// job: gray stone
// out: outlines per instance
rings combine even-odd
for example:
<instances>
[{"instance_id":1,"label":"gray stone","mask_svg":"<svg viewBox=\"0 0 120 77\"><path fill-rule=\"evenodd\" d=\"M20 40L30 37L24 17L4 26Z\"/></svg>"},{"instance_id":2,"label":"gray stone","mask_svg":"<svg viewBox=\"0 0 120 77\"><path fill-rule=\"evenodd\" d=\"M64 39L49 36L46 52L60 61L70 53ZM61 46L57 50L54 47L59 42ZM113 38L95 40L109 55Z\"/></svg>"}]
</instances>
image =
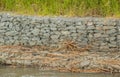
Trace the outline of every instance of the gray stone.
<instances>
[{"instance_id":1,"label":"gray stone","mask_svg":"<svg viewBox=\"0 0 120 77\"><path fill-rule=\"evenodd\" d=\"M86 26L85 25L81 25L79 26L75 26L77 30L78 29L86 29Z\"/></svg>"},{"instance_id":2,"label":"gray stone","mask_svg":"<svg viewBox=\"0 0 120 77\"><path fill-rule=\"evenodd\" d=\"M70 36L77 37L79 35L75 33L71 33Z\"/></svg>"},{"instance_id":3,"label":"gray stone","mask_svg":"<svg viewBox=\"0 0 120 77\"><path fill-rule=\"evenodd\" d=\"M95 37L91 34L89 34L88 37L90 38Z\"/></svg>"},{"instance_id":4,"label":"gray stone","mask_svg":"<svg viewBox=\"0 0 120 77\"><path fill-rule=\"evenodd\" d=\"M107 34L111 34L117 32L116 29L110 29L112 30L107 30L106 32Z\"/></svg>"},{"instance_id":5,"label":"gray stone","mask_svg":"<svg viewBox=\"0 0 120 77\"><path fill-rule=\"evenodd\" d=\"M49 39L50 34L48 33L44 33L43 37L44 35L47 39L48 36ZM56 35L57 35L57 34L56 33Z\"/></svg>"},{"instance_id":6,"label":"gray stone","mask_svg":"<svg viewBox=\"0 0 120 77\"><path fill-rule=\"evenodd\" d=\"M10 32L6 32L5 35L8 36L14 36L20 34L16 31L8 31Z\"/></svg>"},{"instance_id":7,"label":"gray stone","mask_svg":"<svg viewBox=\"0 0 120 77\"><path fill-rule=\"evenodd\" d=\"M11 20L7 17L3 17L1 20L1 22L6 22Z\"/></svg>"},{"instance_id":8,"label":"gray stone","mask_svg":"<svg viewBox=\"0 0 120 77\"><path fill-rule=\"evenodd\" d=\"M68 31L61 31L61 33L65 35L69 35L71 33Z\"/></svg>"},{"instance_id":9,"label":"gray stone","mask_svg":"<svg viewBox=\"0 0 120 77\"><path fill-rule=\"evenodd\" d=\"M102 34L101 37L105 37L106 38L110 36L107 34Z\"/></svg>"},{"instance_id":10,"label":"gray stone","mask_svg":"<svg viewBox=\"0 0 120 77\"><path fill-rule=\"evenodd\" d=\"M3 42L4 44L4 39L2 38L0 38L0 42Z\"/></svg>"},{"instance_id":11,"label":"gray stone","mask_svg":"<svg viewBox=\"0 0 120 77\"><path fill-rule=\"evenodd\" d=\"M90 61L89 60L85 60L80 63L80 67L83 68L88 67L90 65Z\"/></svg>"},{"instance_id":12,"label":"gray stone","mask_svg":"<svg viewBox=\"0 0 120 77\"><path fill-rule=\"evenodd\" d=\"M12 64L12 62L13 61L9 60L4 61L7 63L5 64Z\"/></svg>"},{"instance_id":13,"label":"gray stone","mask_svg":"<svg viewBox=\"0 0 120 77\"><path fill-rule=\"evenodd\" d=\"M103 25L96 25L96 29L99 30L103 30Z\"/></svg>"},{"instance_id":14,"label":"gray stone","mask_svg":"<svg viewBox=\"0 0 120 77\"><path fill-rule=\"evenodd\" d=\"M108 44L104 42L104 43L99 44L103 47Z\"/></svg>"},{"instance_id":15,"label":"gray stone","mask_svg":"<svg viewBox=\"0 0 120 77\"><path fill-rule=\"evenodd\" d=\"M3 29L1 30L0 31L0 35L4 33L5 32L7 31Z\"/></svg>"},{"instance_id":16,"label":"gray stone","mask_svg":"<svg viewBox=\"0 0 120 77\"><path fill-rule=\"evenodd\" d=\"M89 25L91 26L87 26L87 29L95 29L95 26L93 25Z\"/></svg>"},{"instance_id":17,"label":"gray stone","mask_svg":"<svg viewBox=\"0 0 120 77\"><path fill-rule=\"evenodd\" d=\"M35 41L30 41L29 43L31 46L36 45L37 42Z\"/></svg>"},{"instance_id":18,"label":"gray stone","mask_svg":"<svg viewBox=\"0 0 120 77\"><path fill-rule=\"evenodd\" d=\"M72 30L76 30L76 27L72 25L73 26L65 27L66 29L71 31Z\"/></svg>"},{"instance_id":19,"label":"gray stone","mask_svg":"<svg viewBox=\"0 0 120 77\"><path fill-rule=\"evenodd\" d=\"M58 39L59 37L59 35L54 35L50 36L52 39Z\"/></svg>"},{"instance_id":20,"label":"gray stone","mask_svg":"<svg viewBox=\"0 0 120 77\"><path fill-rule=\"evenodd\" d=\"M32 30L33 35L39 35L40 30L39 29L36 29Z\"/></svg>"},{"instance_id":21,"label":"gray stone","mask_svg":"<svg viewBox=\"0 0 120 77\"><path fill-rule=\"evenodd\" d=\"M11 23L9 23L9 27L8 28L12 29L13 28L13 24Z\"/></svg>"},{"instance_id":22,"label":"gray stone","mask_svg":"<svg viewBox=\"0 0 120 77\"><path fill-rule=\"evenodd\" d=\"M44 20L43 18L43 22L46 24L49 24L50 21L49 18L45 18Z\"/></svg>"},{"instance_id":23,"label":"gray stone","mask_svg":"<svg viewBox=\"0 0 120 77\"><path fill-rule=\"evenodd\" d=\"M77 29L76 32L79 33L86 33L86 30L84 29Z\"/></svg>"},{"instance_id":24,"label":"gray stone","mask_svg":"<svg viewBox=\"0 0 120 77\"><path fill-rule=\"evenodd\" d=\"M116 40L116 37L111 37L109 38L111 41Z\"/></svg>"},{"instance_id":25,"label":"gray stone","mask_svg":"<svg viewBox=\"0 0 120 77\"><path fill-rule=\"evenodd\" d=\"M0 25L0 27L4 27L5 25L6 24L1 22Z\"/></svg>"},{"instance_id":26,"label":"gray stone","mask_svg":"<svg viewBox=\"0 0 120 77\"><path fill-rule=\"evenodd\" d=\"M117 39L119 39L120 41L120 35L117 35Z\"/></svg>"},{"instance_id":27,"label":"gray stone","mask_svg":"<svg viewBox=\"0 0 120 77\"><path fill-rule=\"evenodd\" d=\"M76 33L76 30L73 29L69 31L72 33Z\"/></svg>"},{"instance_id":28,"label":"gray stone","mask_svg":"<svg viewBox=\"0 0 120 77\"><path fill-rule=\"evenodd\" d=\"M15 40L14 45L20 45L20 40Z\"/></svg>"},{"instance_id":29,"label":"gray stone","mask_svg":"<svg viewBox=\"0 0 120 77\"><path fill-rule=\"evenodd\" d=\"M32 65L32 64L31 60L24 60L24 65Z\"/></svg>"},{"instance_id":30,"label":"gray stone","mask_svg":"<svg viewBox=\"0 0 120 77\"><path fill-rule=\"evenodd\" d=\"M26 36L22 36L21 39L27 40L31 39L30 38ZM18 38L17 36L16 38Z\"/></svg>"},{"instance_id":31,"label":"gray stone","mask_svg":"<svg viewBox=\"0 0 120 77\"><path fill-rule=\"evenodd\" d=\"M117 43L119 47L120 50L120 41L119 39Z\"/></svg>"},{"instance_id":32,"label":"gray stone","mask_svg":"<svg viewBox=\"0 0 120 77\"><path fill-rule=\"evenodd\" d=\"M82 25L82 21L81 23L80 21L75 24L81 26Z\"/></svg>"},{"instance_id":33,"label":"gray stone","mask_svg":"<svg viewBox=\"0 0 120 77\"><path fill-rule=\"evenodd\" d=\"M93 21L87 23L88 26L93 26L95 24L92 22Z\"/></svg>"},{"instance_id":34,"label":"gray stone","mask_svg":"<svg viewBox=\"0 0 120 77\"><path fill-rule=\"evenodd\" d=\"M19 26L20 26L20 24L18 25L13 25L15 26L15 30L18 31L20 31L21 30Z\"/></svg>"},{"instance_id":35,"label":"gray stone","mask_svg":"<svg viewBox=\"0 0 120 77\"><path fill-rule=\"evenodd\" d=\"M109 47L117 47L117 44L108 44Z\"/></svg>"},{"instance_id":36,"label":"gray stone","mask_svg":"<svg viewBox=\"0 0 120 77\"><path fill-rule=\"evenodd\" d=\"M39 37L34 37L30 39L33 41L39 41Z\"/></svg>"},{"instance_id":37,"label":"gray stone","mask_svg":"<svg viewBox=\"0 0 120 77\"><path fill-rule=\"evenodd\" d=\"M102 34L101 33L98 33L94 34L94 37L101 37Z\"/></svg>"},{"instance_id":38,"label":"gray stone","mask_svg":"<svg viewBox=\"0 0 120 77\"><path fill-rule=\"evenodd\" d=\"M117 24L116 21L117 20L111 19L108 19L104 20L104 25L109 25L107 26L112 25L113 25L113 26Z\"/></svg>"},{"instance_id":39,"label":"gray stone","mask_svg":"<svg viewBox=\"0 0 120 77\"><path fill-rule=\"evenodd\" d=\"M115 29L117 27L113 26L103 26L103 29Z\"/></svg>"},{"instance_id":40,"label":"gray stone","mask_svg":"<svg viewBox=\"0 0 120 77\"><path fill-rule=\"evenodd\" d=\"M61 35L61 32L57 31L53 32L57 35Z\"/></svg>"},{"instance_id":41,"label":"gray stone","mask_svg":"<svg viewBox=\"0 0 120 77\"><path fill-rule=\"evenodd\" d=\"M49 28L54 31L58 29L55 27L53 28Z\"/></svg>"}]
</instances>

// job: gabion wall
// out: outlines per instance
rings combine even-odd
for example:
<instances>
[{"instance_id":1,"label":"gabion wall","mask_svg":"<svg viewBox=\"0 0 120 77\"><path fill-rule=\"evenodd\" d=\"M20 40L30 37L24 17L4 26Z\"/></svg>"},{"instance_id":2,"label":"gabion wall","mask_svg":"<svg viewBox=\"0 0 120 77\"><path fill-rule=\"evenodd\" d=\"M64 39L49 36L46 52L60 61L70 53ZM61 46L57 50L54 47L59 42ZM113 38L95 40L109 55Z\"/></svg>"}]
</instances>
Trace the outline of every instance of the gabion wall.
<instances>
[{"instance_id":1,"label":"gabion wall","mask_svg":"<svg viewBox=\"0 0 120 77\"><path fill-rule=\"evenodd\" d=\"M70 39L76 41L79 45L83 46L87 45L91 45L95 51L109 51L111 50L120 51L120 19L108 18L87 17L80 18L78 17L72 17L74 18L69 17L65 18L66 17L44 17L26 16L20 16L14 15L0 14L0 45L27 45L31 46L36 45L55 46L60 42L64 40Z\"/></svg>"}]
</instances>

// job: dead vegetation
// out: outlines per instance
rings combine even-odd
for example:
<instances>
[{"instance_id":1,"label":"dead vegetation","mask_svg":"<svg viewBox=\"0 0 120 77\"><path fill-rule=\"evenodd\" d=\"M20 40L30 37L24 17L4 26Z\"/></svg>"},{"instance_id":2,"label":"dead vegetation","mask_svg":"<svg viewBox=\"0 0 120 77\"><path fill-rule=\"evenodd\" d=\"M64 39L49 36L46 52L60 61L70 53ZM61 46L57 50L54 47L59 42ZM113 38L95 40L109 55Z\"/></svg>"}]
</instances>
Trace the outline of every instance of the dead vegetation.
<instances>
[{"instance_id":1,"label":"dead vegetation","mask_svg":"<svg viewBox=\"0 0 120 77\"><path fill-rule=\"evenodd\" d=\"M1 56L2 53L7 53L8 57L7 55L6 61L3 62L7 62L7 60L10 60L13 66L18 65L17 60L25 62L27 60L32 61L36 60L36 62L32 64L35 65L37 65L37 67L40 65L45 66L43 67L50 66L47 68L51 68L52 66L52 70L54 68L60 71L69 72L67 71L72 72L91 72L89 73L98 72L108 72L119 71L120 69L120 59L112 59L108 57L108 59L100 59L99 58L101 54L97 53L93 52L95 53L86 52L88 51L92 48L91 47L90 45L83 46L85 47L80 47L78 43L72 40L65 40L60 43L59 42L59 47L57 48L53 47L39 46L0 46L0 59L1 59L5 56ZM96 68L88 69L81 69L75 66L78 64L78 66L81 62L82 61L81 58L83 58L90 59L86 57L88 57L89 55L91 62L95 62L93 63L100 65ZM55 64L58 63L58 65L54 65L57 67L55 67L49 64L53 63ZM62 67L58 67L61 65L63 64L63 66L65 66L64 68ZM67 65L70 65L69 68L66 68ZM94 58L96 58L97 57L98 59L94 60ZM115 55L117 54L112 54ZM66 64L63 63L68 63ZM20 64L23 65L25 64ZM107 56L109 56L108 54ZM12 56L9 56L10 55ZM62 64L59 64L60 63Z\"/></svg>"},{"instance_id":2,"label":"dead vegetation","mask_svg":"<svg viewBox=\"0 0 120 77\"><path fill-rule=\"evenodd\" d=\"M67 39L69 40L64 40L57 45L60 47L56 48L50 48L50 51L54 52L57 51L72 52L70 53L77 52L83 52L87 51L91 49L91 46L89 45L83 46L85 47L80 47L78 43L73 40Z\"/></svg>"},{"instance_id":3,"label":"dead vegetation","mask_svg":"<svg viewBox=\"0 0 120 77\"><path fill-rule=\"evenodd\" d=\"M103 60L100 60L96 62L103 66L100 68L105 71L107 71L111 72L116 71L116 72L120 70L120 59L117 60L113 59L107 59Z\"/></svg>"}]
</instances>

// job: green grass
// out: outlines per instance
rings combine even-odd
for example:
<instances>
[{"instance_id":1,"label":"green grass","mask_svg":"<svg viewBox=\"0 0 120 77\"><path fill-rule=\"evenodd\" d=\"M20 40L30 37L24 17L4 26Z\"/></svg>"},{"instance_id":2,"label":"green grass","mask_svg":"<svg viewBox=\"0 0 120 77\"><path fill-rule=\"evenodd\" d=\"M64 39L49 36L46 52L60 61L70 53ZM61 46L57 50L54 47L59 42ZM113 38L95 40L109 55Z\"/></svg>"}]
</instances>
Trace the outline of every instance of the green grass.
<instances>
[{"instance_id":1,"label":"green grass","mask_svg":"<svg viewBox=\"0 0 120 77\"><path fill-rule=\"evenodd\" d=\"M120 0L0 0L0 11L8 11L20 14L38 15L46 15L53 16L53 15L57 16L61 15L74 16L95 16L112 17L120 17Z\"/></svg>"}]
</instances>

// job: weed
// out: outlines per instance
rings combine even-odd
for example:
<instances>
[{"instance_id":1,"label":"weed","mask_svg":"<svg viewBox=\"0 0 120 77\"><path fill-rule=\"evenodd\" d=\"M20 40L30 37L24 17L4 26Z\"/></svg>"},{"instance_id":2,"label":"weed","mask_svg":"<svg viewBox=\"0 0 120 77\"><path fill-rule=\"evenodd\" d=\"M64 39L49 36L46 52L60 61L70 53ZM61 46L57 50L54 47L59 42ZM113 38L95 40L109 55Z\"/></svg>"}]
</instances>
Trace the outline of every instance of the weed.
<instances>
[{"instance_id":1,"label":"weed","mask_svg":"<svg viewBox=\"0 0 120 77\"><path fill-rule=\"evenodd\" d=\"M51 15L49 16L53 15L57 16L61 15L74 16L105 16L109 17L110 15L110 17L114 16L116 17L120 17L120 0L0 0L0 10L3 11L9 11L14 12L19 14L23 14L38 15Z\"/></svg>"}]
</instances>

